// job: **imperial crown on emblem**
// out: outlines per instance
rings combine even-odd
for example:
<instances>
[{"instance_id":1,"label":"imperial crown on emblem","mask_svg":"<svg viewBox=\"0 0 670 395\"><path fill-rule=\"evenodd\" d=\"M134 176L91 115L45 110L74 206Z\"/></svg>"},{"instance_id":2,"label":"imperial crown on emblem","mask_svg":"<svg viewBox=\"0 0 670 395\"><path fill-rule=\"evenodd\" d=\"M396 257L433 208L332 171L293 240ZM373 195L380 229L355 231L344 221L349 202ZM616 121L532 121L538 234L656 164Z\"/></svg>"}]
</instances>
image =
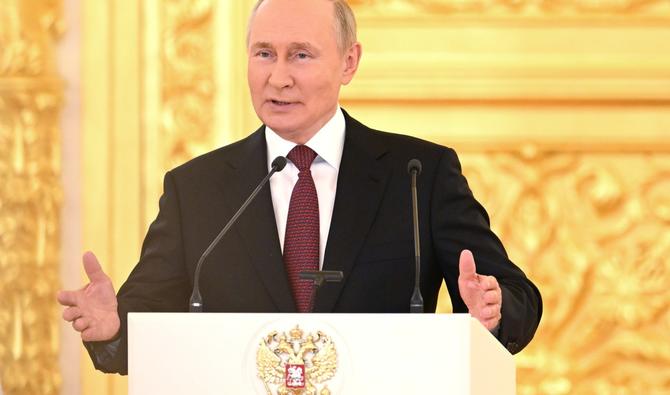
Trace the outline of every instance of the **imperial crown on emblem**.
<instances>
[{"instance_id":1,"label":"imperial crown on emblem","mask_svg":"<svg viewBox=\"0 0 670 395\"><path fill-rule=\"evenodd\" d=\"M337 369L337 354L335 346L330 337L319 331L310 334L306 334L298 326L287 332L281 332L273 331L261 339L257 353L256 363L258 376L263 382L267 395L331 395L326 383L334 377Z\"/></svg>"}]
</instances>

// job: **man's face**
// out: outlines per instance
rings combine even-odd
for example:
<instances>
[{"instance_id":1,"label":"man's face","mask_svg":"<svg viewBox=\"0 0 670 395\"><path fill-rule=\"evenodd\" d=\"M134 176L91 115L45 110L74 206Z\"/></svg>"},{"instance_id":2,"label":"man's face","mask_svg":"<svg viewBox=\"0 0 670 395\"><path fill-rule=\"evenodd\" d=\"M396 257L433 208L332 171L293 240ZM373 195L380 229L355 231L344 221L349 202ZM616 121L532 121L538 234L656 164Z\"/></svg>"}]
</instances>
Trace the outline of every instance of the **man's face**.
<instances>
[{"instance_id":1,"label":"man's face","mask_svg":"<svg viewBox=\"0 0 670 395\"><path fill-rule=\"evenodd\" d=\"M254 109L262 121L285 139L298 143L305 143L333 116L337 108L340 87L352 80L360 55L360 47L357 43L343 54L338 47L335 25L333 4L325 0L266 0L259 8L250 25L248 55L248 81Z\"/></svg>"}]
</instances>

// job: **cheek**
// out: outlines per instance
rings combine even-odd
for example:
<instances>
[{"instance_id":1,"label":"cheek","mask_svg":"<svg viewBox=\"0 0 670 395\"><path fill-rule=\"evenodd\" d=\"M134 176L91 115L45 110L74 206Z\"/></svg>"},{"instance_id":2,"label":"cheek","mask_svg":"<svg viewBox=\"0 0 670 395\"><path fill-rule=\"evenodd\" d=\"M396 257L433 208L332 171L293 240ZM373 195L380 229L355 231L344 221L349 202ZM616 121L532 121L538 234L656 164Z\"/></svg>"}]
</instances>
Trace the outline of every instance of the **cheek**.
<instances>
[{"instance_id":1,"label":"cheek","mask_svg":"<svg viewBox=\"0 0 670 395\"><path fill-rule=\"evenodd\" d=\"M263 76L264 74L263 68L256 64L252 64L250 63L247 68L247 78L250 89L256 89L262 86L264 78Z\"/></svg>"},{"instance_id":2,"label":"cheek","mask_svg":"<svg viewBox=\"0 0 670 395\"><path fill-rule=\"evenodd\" d=\"M247 72L247 79L249 87L253 89L256 84L256 82L258 78L254 70L250 68L249 68Z\"/></svg>"},{"instance_id":3,"label":"cheek","mask_svg":"<svg viewBox=\"0 0 670 395\"><path fill-rule=\"evenodd\" d=\"M250 92L252 101L255 103L260 100L260 96L263 92L263 85L262 80L260 76L250 71L247 76L249 91Z\"/></svg>"},{"instance_id":4,"label":"cheek","mask_svg":"<svg viewBox=\"0 0 670 395\"><path fill-rule=\"evenodd\" d=\"M340 85L340 81L334 75L322 73L311 78L310 77L308 85L310 89L309 90L313 99L321 101L327 101L338 95Z\"/></svg>"}]
</instances>

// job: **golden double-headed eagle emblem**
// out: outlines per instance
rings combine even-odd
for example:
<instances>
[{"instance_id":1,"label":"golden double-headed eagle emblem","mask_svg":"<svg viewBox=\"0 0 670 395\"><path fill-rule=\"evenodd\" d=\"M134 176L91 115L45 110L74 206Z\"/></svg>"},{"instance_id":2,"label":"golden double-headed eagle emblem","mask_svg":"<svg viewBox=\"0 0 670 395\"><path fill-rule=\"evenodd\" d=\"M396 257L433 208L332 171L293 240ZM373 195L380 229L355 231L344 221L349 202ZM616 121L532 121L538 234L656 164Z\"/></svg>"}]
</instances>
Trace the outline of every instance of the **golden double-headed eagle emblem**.
<instances>
[{"instance_id":1,"label":"golden double-headed eagle emblem","mask_svg":"<svg viewBox=\"0 0 670 395\"><path fill-rule=\"evenodd\" d=\"M321 331L307 334L297 326L288 332L281 332L273 331L261 339L257 353L256 362L258 377L263 381L267 395L331 395L326 382L334 378L337 368L337 353L332 339Z\"/></svg>"}]
</instances>

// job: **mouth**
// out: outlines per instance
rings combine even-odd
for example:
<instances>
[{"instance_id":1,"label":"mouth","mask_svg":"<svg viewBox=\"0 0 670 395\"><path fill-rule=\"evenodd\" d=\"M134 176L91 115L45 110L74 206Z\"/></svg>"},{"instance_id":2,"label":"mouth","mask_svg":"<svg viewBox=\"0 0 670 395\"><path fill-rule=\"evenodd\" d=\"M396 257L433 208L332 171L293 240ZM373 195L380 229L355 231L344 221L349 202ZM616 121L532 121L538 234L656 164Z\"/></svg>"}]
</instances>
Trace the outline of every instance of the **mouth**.
<instances>
[{"instance_id":1,"label":"mouth","mask_svg":"<svg viewBox=\"0 0 670 395\"><path fill-rule=\"evenodd\" d=\"M271 99L270 102L275 105L280 106L287 106L295 103L292 102L290 102L284 101Z\"/></svg>"}]
</instances>

